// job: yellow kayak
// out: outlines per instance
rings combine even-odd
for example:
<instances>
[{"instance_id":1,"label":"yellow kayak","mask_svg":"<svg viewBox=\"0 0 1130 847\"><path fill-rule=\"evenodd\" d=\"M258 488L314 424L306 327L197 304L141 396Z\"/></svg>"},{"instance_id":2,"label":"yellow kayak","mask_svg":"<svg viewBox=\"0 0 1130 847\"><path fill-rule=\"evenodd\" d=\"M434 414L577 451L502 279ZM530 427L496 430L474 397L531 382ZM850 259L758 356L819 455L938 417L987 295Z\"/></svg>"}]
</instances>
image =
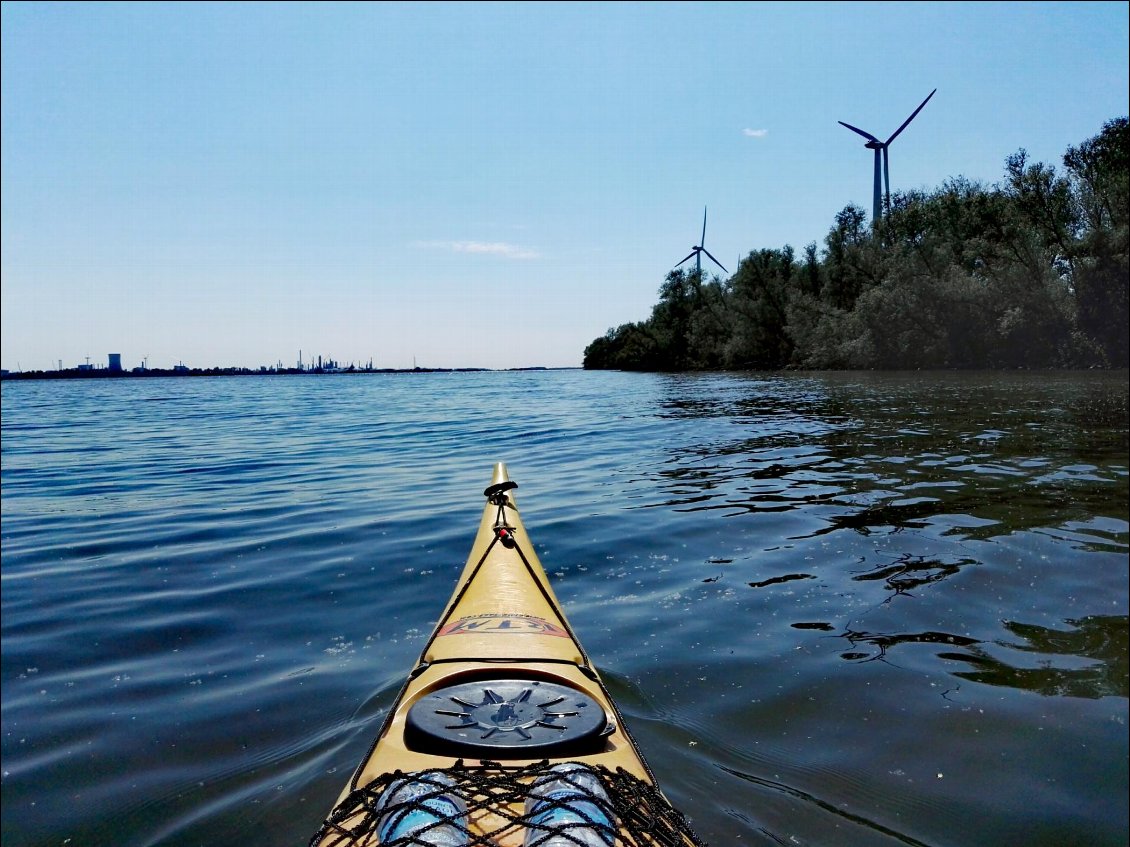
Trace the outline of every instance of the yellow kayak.
<instances>
[{"instance_id":1,"label":"yellow kayak","mask_svg":"<svg viewBox=\"0 0 1130 847\"><path fill-rule=\"evenodd\" d=\"M390 843L401 845L464 844L506 847L536 844L701 845L683 816L665 800L597 672L566 619L522 523L506 467L500 462L485 493L487 500L471 553L444 611L373 744L310 845L314 847L341 847ZM553 833L546 802L531 807L531 794L571 767L583 772L596 797L582 797L570 824ZM426 796L415 808L430 824L414 834L389 836L388 828L407 785L418 794L423 784ZM567 794L575 801L581 791L571 776ZM590 829L604 839L594 842Z\"/></svg>"}]
</instances>

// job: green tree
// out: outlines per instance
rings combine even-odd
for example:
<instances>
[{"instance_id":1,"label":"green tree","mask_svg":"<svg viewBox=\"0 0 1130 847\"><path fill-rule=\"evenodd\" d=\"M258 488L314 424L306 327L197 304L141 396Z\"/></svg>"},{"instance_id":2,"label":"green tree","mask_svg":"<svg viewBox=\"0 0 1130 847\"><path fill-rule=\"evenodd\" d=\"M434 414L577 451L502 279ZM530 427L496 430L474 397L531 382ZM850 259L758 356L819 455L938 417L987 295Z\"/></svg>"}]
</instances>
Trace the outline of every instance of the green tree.
<instances>
[{"instance_id":1,"label":"green tree","mask_svg":"<svg viewBox=\"0 0 1130 847\"><path fill-rule=\"evenodd\" d=\"M690 318L687 337L689 366L694 369L716 369L729 367L726 357L726 350L733 332L735 317L730 305L729 288L721 280L715 278L700 287L695 309Z\"/></svg>"},{"instance_id":2,"label":"green tree","mask_svg":"<svg viewBox=\"0 0 1130 847\"><path fill-rule=\"evenodd\" d=\"M1081 224L1081 233L1075 252L1074 290L1080 331L1093 346L1102 365L1126 368L1128 364L1127 326L1129 320L1127 290L1130 275L1128 225L1130 214L1130 122L1124 117L1107 122L1098 135L1067 151L1063 161L1070 174L1072 194Z\"/></svg>"},{"instance_id":3,"label":"green tree","mask_svg":"<svg viewBox=\"0 0 1130 847\"><path fill-rule=\"evenodd\" d=\"M702 303L701 278L698 272L686 272L677 269L669 272L659 291L659 302L654 306L649 323L651 332L657 344L658 367L662 370L684 370L690 367L689 338L692 316Z\"/></svg>"},{"instance_id":4,"label":"green tree","mask_svg":"<svg viewBox=\"0 0 1130 847\"><path fill-rule=\"evenodd\" d=\"M835 307L841 309L850 309L859 295L866 286L875 282L872 249L872 232L863 209L854 205L849 205L836 215L835 224L825 239L826 249L823 278L824 282L823 299Z\"/></svg>"},{"instance_id":5,"label":"green tree","mask_svg":"<svg viewBox=\"0 0 1130 847\"><path fill-rule=\"evenodd\" d=\"M797 275L793 250L787 246L780 250L763 249L749 254L729 283L729 304L733 314L733 328L724 355L727 366L733 368L779 369L790 362L794 345L786 329L788 321L788 301Z\"/></svg>"}]
</instances>

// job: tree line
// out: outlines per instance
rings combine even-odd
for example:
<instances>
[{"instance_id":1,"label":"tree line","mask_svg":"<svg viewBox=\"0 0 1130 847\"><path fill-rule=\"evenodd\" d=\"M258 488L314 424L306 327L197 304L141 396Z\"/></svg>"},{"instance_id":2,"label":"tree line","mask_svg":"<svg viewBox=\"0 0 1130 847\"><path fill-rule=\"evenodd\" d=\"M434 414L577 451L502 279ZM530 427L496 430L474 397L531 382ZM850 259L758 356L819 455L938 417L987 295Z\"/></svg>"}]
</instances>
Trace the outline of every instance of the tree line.
<instances>
[{"instance_id":1,"label":"tree line","mask_svg":"<svg viewBox=\"0 0 1130 847\"><path fill-rule=\"evenodd\" d=\"M1130 153L1128 118L1107 121L1099 133L1064 153L1062 173L1048 164L1031 162L1023 148L1007 158L1004 179L993 186L955 177L934 190L893 194L887 214L871 223L863 209L851 204L838 213L821 249L813 242L798 256L791 246L750 251L730 278L705 280L695 271L672 270L664 281L649 319L615 327L584 349L584 368L667 371L728 369L1126 368L1128 363L1128 225Z\"/></svg>"}]
</instances>

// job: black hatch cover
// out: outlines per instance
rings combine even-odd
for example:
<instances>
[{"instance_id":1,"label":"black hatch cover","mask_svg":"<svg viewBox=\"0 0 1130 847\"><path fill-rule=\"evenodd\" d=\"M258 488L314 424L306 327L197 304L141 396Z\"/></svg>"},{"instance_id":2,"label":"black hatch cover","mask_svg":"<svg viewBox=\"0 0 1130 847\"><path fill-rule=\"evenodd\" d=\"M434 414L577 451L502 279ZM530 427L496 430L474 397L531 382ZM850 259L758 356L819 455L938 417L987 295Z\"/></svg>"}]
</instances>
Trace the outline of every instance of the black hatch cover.
<instances>
[{"instance_id":1,"label":"black hatch cover","mask_svg":"<svg viewBox=\"0 0 1130 847\"><path fill-rule=\"evenodd\" d=\"M602 706L584 693L568 686L540 680L506 678L483 680L452 685L432 692L418 700L408 711L404 740L411 750L439 755L502 758L578 755L599 751L610 728Z\"/></svg>"}]
</instances>

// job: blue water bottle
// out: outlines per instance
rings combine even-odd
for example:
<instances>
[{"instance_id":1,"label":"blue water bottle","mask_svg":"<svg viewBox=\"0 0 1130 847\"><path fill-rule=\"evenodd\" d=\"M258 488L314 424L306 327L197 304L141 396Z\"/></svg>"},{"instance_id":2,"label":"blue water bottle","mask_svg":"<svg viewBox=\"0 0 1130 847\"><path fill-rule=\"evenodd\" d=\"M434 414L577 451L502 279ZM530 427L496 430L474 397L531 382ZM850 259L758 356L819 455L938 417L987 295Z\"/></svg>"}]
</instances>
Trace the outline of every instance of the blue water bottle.
<instances>
[{"instance_id":1,"label":"blue water bottle","mask_svg":"<svg viewBox=\"0 0 1130 847\"><path fill-rule=\"evenodd\" d=\"M612 847L616 837L612 808L608 796L597 775L591 768L579 763L565 763L552 767L532 785L525 804L527 827L524 843L526 847Z\"/></svg>"},{"instance_id":2,"label":"blue water bottle","mask_svg":"<svg viewBox=\"0 0 1130 847\"><path fill-rule=\"evenodd\" d=\"M465 802L453 791L454 783L451 777L439 772L422 772L392 783L381 797L376 810L378 814L377 835L380 844L400 843L430 847L464 847L468 844L467 815Z\"/></svg>"}]
</instances>

